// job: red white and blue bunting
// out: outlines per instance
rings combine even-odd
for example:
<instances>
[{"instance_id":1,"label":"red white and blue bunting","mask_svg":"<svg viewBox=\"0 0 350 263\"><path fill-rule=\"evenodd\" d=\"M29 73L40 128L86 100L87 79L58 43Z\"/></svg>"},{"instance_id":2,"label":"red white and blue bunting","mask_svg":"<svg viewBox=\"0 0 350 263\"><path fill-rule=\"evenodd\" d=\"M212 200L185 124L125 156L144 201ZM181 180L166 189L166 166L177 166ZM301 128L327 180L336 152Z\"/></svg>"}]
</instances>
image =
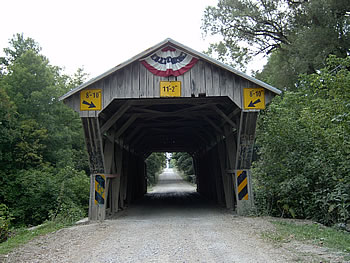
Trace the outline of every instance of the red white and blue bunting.
<instances>
[{"instance_id":1,"label":"red white and blue bunting","mask_svg":"<svg viewBox=\"0 0 350 263\"><path fill-rule=\"evenodd\" d=\"M150 56L140 61L149 71L155 75L164 77L173 76L179 76L183 74L193 67L198 60L198 59L190 55L171 46L168 46L156 52Z\"/></svg>"}]
</instances>

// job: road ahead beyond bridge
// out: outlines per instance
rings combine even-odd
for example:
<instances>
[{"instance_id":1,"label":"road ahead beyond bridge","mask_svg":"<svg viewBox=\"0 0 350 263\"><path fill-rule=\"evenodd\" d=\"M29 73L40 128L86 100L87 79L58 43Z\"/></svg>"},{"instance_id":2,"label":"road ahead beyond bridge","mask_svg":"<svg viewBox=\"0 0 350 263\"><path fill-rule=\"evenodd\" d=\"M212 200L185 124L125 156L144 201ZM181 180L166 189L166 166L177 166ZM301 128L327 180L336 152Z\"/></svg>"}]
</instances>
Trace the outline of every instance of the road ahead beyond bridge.
<instances>
[{"instance_id":1,"label":"road ahead beyond bridge","mask_svg":"<svg viewBox=\"0 0 350 263\"><path fill-rule=\"evenodd\" d=\"M172 169L165 169L159 178L158 184L140 200L114 218L102 222L76 226L60 230L56 232L36 239L7 256L6 262L110 262L163 262L264 262L304 262L295 250L287 247L278 246L263 239L260 234L265 231L272 231L274 227L266 218L238 217L231 211L217 206L203 199L196 191L196 187L182 180L180 176Z\"/></svg>"}]
</instances>

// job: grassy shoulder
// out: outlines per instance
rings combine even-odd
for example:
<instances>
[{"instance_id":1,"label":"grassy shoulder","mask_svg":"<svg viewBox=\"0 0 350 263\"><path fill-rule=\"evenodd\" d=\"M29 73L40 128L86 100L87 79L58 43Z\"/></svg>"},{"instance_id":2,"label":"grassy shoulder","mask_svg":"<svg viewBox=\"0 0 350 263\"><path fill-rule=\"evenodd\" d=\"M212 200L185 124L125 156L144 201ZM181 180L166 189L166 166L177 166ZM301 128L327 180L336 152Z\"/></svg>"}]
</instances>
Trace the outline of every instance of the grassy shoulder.
<instances>
[{"instance_id":1,"label":"grassy shoulder","mask_svg":"<svg viewBox=\"0 0 350 263\"><path fill-rule=\"evenodd\" d=\"M23 228L13 230L11 236L7 241L0 243L0 255L5 255L9 253L20 246L32 240L36 237L40 236L57 231L58 230L72 225L73 224L64 223L60 223L53 221L48 221L43 224L33 229Z\"/></svg>"},{"instance_id":2,"label":"grassy shoulder","mask_svg":"<svg viewBox=\"0 0 350 263\"><path fill-rule=\"evenodd\" d=\"M342 253L346 260L350 260L350 233L339 230L321 225L316 223L301 223L299 222L274 220L270 222L275 225L277 231L272 231L264 232L263 237L269 240L271 240L277 243L285 243L290 242L294 240L299 241L305 243L310 243L321 247L325 247L335 252Z\"/></svg>"}]
</instances>

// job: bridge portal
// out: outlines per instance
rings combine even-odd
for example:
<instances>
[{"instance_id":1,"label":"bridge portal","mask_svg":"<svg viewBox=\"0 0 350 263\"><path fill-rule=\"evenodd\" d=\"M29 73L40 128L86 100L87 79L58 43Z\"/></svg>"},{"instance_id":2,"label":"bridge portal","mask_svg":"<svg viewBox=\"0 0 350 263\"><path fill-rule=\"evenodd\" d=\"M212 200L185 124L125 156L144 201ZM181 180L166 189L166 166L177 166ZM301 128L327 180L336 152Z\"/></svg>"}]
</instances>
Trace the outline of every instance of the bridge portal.
<instances>
[{"instance_id":1,"label":"bridge portal","mask_svg":"<svg viewBox=\"0 0 350 263\"><path fill-rule=\"evenodd\" d=\"M89 220L102 220L124 208L133 201L146 193L146 178L145 159L153 152L188 152L193 157L195 174L197 178L197 191L202 195L230 209L236 209L240 215L252 206L253 199L250 174L257 117L260 110L265 108L274 96L281 93L278 89L238 71L224 64L171 39L167 39L101 75L72 90L59 99L79 113L82 120L90 164L91 176Z\"/></svg>"}]
</instances>

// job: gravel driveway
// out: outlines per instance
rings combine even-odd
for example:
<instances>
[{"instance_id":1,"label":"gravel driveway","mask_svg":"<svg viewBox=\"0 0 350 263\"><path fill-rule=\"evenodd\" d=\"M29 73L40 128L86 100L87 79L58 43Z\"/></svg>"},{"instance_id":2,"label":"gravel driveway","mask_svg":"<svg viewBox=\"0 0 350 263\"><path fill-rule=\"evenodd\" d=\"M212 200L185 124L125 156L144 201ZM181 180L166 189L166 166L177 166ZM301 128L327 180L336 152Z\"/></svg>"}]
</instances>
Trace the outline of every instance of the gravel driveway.
<instances>
[{"instance_id":1,"label":"gravel driveway","mask_svg":"<svg viewBox=\"0 0 350 263\"><path fill-rule=\"evenodd\" d=\"M260 232L274 227L267 220L260 218L237 217L231 212L206 201L195 192L195 187L185 182L171 169L166 169L160 177L159 184L141 200L119 214L116 218L107 220L102 223L92 223L63 229L56 232L36 239L10 254L5 262L149 262L267 262L300 262L295 252L269 243L260 238Z\"/></svg>"}]
</instances>

